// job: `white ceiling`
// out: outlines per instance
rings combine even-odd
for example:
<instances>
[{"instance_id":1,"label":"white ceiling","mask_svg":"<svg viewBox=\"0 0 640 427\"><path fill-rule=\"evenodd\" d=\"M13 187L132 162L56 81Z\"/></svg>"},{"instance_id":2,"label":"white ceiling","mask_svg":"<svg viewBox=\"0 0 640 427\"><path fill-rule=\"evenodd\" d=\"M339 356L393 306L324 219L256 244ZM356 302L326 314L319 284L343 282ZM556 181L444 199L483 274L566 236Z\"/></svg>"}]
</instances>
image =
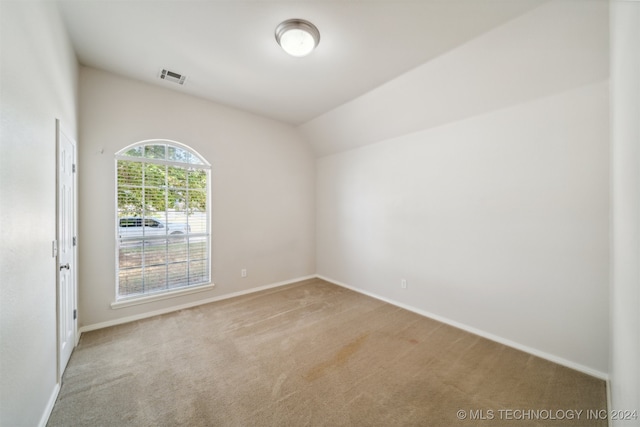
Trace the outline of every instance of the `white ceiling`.
<instances>
[{"instance_id":1,"label":"white ceiling","mask_svg":"<svg viewBox=\"0 0 640 427\"><path fill-rule=\"evenodd\" d=\"M79 60L82 64L173 89L296 125L304 123L351 100L481 34L540 5L546 0L308 0L304 1L178 0L163 1L141 0L59 0L59 5ZM322 33L319 47L306 58L293 58L284 53L275 42L274 29L282 20L300 17L313 22ZM164 68L186 75L186 85L180 86L158 79L159 71Z\"/></svg>"}]
</instances>

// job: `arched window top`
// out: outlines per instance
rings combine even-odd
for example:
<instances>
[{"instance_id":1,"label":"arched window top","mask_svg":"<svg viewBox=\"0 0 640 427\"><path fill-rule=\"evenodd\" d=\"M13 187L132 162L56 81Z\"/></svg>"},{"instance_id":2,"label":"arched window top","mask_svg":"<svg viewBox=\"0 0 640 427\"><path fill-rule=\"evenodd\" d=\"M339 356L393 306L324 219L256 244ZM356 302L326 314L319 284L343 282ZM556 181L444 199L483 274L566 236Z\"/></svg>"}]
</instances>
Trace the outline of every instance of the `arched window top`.
<instances>
[{"instance_id":1,"label":"arched window top","mask_svg":"<svg viewBox=\"0 0 640 427\"><path fill-rule=\"evenodd\" d=\"M183 144L174 141L166 140L147 140L136 143L124 148L115 154L117 158L131 158L146 159L152 161L168 162L193 165L197 165L201 167L210 167L209 163L200 155L196 152Z\"/></svg>"}]
</instances>

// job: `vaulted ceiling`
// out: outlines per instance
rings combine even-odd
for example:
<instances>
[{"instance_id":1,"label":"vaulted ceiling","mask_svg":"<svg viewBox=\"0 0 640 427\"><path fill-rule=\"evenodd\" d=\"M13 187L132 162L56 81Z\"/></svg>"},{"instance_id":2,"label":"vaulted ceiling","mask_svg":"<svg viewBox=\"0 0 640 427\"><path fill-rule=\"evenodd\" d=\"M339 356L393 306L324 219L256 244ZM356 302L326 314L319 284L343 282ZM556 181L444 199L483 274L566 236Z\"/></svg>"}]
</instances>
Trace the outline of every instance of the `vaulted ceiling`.
<instances>
[{"instance_id":1,"label":"vaulted ceiling","mask_svg":"<svg viewBox=\"0 0 640 427\"><path fill-rule=\"evenodd\" d=\"M161 1L143 0L59 0L59 6L80 63L189 94L296 125L302 124L341 105L538 6L546 0L308 0L304 1L180 0ZM278 23L290 18L302 18L313 22L321 31L321 40L317 49L305 58L289 57L275 42L274 31ZM186 75L186 83L182 86L158 79L162 68Z\"/></svg>"}]
</instances>

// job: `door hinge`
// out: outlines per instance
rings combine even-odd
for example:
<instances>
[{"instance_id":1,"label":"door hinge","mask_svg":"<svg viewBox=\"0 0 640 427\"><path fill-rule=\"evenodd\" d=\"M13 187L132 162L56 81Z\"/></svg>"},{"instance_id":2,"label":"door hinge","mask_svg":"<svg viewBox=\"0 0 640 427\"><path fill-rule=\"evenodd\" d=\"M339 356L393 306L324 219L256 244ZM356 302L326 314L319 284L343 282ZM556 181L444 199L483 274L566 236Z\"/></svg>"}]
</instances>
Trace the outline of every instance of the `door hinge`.
<instances>
[{"instance_id":1,"label":"door hinge","mask_svg":"<svg viewBox=\"0 0 640 427\"><path fill-rule=\"evenodd\" d=\"M55 241L52 241L52 257L55 258L57 257L58 253L58 247L57 240L53 240Z\"/></svg>"},{"instance_id":2,"label":"door hinge","mask_svg":"<svg viewBox=\"0 0 640 427\"><path fill-rule=\"evenodd\" d=\"M77 318L77 309L74 309L73 312L73 319L76 320Z\"/></svg>"},{"instance_id":3,"label":"door hinge","mask_svg":"<svg viewBox=\"0 0 640 427\"><path fill-rule=\"evenodd\" d=\"M72 173L75 173L76 171L76 164L72 164Z\"/></svg>"},{"instance_id":4,"label":"door hinge","mask_svg":"<svg viewBox=\"0 0 640 427\"><path fill-rule=\"evenodd\" d=\"M72 245L75 246L77 245L77 238L75 235L72 239Z\"/></svg>"}]
</instances>

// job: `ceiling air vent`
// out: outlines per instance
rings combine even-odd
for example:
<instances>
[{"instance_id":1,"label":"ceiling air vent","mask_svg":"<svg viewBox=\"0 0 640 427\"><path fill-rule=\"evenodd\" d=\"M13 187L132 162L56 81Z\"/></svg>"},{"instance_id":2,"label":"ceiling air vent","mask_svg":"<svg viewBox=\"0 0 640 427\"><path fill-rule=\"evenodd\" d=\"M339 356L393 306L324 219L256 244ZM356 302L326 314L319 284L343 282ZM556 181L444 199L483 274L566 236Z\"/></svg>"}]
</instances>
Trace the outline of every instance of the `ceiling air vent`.
<instances>
[{"instance_id":1,"label":"ceiling air vent","mask_svg":"<svg viewBox=\"0 0 640 427\"><path fill-rule=\"evenodd\" d=\"M176 83L180 85L184 85L186 78L186 76L177 73L164 69L161 71L160 78L162 79L171 82Z\"/></svg>"}]
</instances>

